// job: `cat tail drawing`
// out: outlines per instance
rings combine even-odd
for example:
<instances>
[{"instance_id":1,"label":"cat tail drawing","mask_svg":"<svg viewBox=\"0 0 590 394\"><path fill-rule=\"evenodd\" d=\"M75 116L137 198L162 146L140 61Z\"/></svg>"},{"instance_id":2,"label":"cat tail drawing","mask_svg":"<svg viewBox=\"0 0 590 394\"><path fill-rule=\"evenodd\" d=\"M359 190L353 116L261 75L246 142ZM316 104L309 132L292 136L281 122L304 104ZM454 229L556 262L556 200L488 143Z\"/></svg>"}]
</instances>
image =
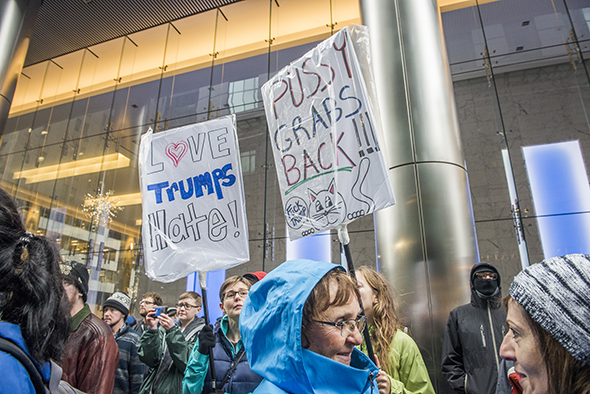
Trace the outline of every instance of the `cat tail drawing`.
<instances>
[{"instance_id":1,"label":"cat tail drawing","mask_svg":"<svg viewBox=\"0 0 590 394\"><path fill-rule=\"evenodd\" d=\"M370 166L370 158L364 157L360 162L358 166L357 176L352 188L351 193L352 197L356 200L362 203L363 209L364 211L362 215L366 214L370 212L374 209L375 205L374 200L362 192L362 188L364 184L368 174Z\"/></svg>"}]
</instances>

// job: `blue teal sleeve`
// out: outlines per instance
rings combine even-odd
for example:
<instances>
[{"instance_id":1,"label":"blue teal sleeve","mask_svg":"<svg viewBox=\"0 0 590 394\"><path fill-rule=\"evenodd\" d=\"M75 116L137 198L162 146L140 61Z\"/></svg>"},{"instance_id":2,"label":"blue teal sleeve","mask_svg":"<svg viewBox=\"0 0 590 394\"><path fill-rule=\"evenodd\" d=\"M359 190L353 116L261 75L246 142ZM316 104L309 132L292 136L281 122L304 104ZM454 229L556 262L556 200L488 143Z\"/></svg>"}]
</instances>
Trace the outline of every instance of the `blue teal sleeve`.
<instances>
[{"instance_id":1,"label":"blue teal sleeve","mask_svg":"<svg viewBox=\"0 0 590 394\"><path fill-rule=\"evenodd\" d=\"M186 367L182 384L183 394L201 394L203 389L204 383L208 368L209 357L200 353L198 350L199 344L198 338L197 338Z\"/></svg>"}]
</instances>

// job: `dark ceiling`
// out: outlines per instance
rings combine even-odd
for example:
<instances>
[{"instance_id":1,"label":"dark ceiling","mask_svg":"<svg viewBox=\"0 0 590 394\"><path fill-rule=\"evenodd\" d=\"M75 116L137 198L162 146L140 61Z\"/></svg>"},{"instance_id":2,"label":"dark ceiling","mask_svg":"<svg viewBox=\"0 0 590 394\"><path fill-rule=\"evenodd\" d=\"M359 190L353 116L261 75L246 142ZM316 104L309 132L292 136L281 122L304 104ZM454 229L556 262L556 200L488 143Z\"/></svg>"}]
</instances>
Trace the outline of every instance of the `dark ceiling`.
<instances>
[{"instance_id":1,"label":"dark ceiling","mask_svg":"<svg viewBox=\"0 0 590 394\"><path fill-rule=\"evenodd\" d=\"M29 47L25 63L25 67L91 46L149 28L239 1L241 0L44 0L39 12Z\"/></svg>"}]
</instances>

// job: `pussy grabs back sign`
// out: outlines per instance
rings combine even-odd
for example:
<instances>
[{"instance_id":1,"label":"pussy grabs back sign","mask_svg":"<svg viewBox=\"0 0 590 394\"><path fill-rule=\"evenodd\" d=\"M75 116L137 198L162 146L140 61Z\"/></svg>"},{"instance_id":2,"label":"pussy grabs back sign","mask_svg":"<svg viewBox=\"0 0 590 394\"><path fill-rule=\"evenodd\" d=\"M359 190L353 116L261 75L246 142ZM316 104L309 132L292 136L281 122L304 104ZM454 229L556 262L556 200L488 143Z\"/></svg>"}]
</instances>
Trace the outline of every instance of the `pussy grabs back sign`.
<instances>
[{"instance_id":1,"label":"pussy grabs back sign","mask_svg":"<svg viewBox=\"0 0 590 394\"><path fill-rule=\"evenodd\" d=\"M351 25L343 29L283 69L262 87L265 110L289 235L292 240L337 227L395 203L392 190L378 138L380 125L374 100L367 89L367 81L372 83L371 69L368 63L369 43L367 27Z\"/></svg>"},{"instance_id":2,"label":"pussy grabs back sign","mask_svg":"<svg viewBox=\"0 0 590 394\"><path fill-rule=\"evenodd\" d=\"M244 194L234 115L202 123L194 124L154 134L150 131L142 136L139 157L139 166L143 214L142 233L147 275L152 279L164 282L170 282L182 278L195 271L209 271L229 268L249 260L249 249Z\"/></svg>"}]
</instances>

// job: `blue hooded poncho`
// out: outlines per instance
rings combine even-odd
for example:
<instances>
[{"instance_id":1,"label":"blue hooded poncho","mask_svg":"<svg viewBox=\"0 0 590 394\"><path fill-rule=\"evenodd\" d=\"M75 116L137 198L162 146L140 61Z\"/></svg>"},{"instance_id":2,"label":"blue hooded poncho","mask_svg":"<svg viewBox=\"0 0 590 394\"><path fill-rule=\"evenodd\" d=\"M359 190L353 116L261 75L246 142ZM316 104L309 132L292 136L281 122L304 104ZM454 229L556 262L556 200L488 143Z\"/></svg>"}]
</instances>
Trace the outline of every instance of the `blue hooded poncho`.
<instances>
[{"instance_id":1,"label":"blue hooded poncho","mask_svg":"<svg viewBox=\"0 0 590 394\"><path fill-rule=\"evenodd\" d=\"M337 393L341 394L356 393L379 393L374 380L378 372L377 368L364 353L355 348L351 357L351 367L303 348L301 342L301 328L303 307L312 290L322 277L332 270L343 268L335 264L308 260L292 260L282 264L253 286L242 309L240 317L240 331L251 369L265 378L253 393Z\"/></svg>"}]
</instances>

